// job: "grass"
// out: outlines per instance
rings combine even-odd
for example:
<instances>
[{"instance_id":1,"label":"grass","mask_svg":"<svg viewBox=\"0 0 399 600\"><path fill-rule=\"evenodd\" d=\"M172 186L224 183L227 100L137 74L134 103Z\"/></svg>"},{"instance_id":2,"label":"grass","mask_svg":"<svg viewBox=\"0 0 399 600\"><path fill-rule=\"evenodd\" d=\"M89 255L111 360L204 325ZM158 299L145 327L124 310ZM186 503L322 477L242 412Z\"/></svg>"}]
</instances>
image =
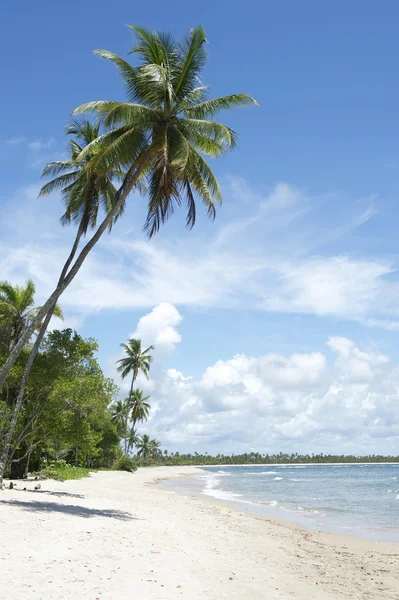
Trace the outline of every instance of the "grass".
<instances>
[{"instance_id":1,"label":"grass","mask_svg":"<svg viewBox=\"0 0 399 600\"><path fill-rule=\"evenodd\" d=\"M39 472L32 475L35 475L51 479L56 479L61 478L64 480L69 480L80 479L86 477L88 477L93 469L89 469L82 467L76 467L71 465L65 464L67 465L51 465Z\"/></svg>"}]
</instances>

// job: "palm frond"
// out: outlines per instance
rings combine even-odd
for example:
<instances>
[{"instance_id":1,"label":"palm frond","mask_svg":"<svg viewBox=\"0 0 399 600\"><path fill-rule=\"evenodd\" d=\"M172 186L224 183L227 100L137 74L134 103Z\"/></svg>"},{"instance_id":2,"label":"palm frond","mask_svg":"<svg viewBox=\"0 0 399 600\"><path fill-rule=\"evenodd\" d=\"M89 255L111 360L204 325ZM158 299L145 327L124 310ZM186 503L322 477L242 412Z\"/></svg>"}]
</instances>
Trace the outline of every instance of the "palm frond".
<instances>
[{"instance_id":1,"label":"palm frond","mask_svg":"<svg viewBox=\"0 0 399 600\"><path fill-rule=\"evenodd\" d=\"M184 113L189 117L199 119L209 118L219 112L236 107L246 106L253 104L258 105L258 102L248 94L235 94L207 100L203 102L184 108Z\"/></svg>"}]
</instances>

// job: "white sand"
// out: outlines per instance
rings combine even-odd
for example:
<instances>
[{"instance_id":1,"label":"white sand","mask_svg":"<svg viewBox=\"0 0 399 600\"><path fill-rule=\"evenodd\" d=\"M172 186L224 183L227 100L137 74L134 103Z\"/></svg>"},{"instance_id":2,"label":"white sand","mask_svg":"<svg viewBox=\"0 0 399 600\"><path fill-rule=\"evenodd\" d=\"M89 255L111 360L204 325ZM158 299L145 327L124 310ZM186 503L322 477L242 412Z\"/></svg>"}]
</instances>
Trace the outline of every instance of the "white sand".
<instances>
[{"instance_id":1,"label":"white sand","mask_svg":"<svg viewBox=\"0 0 399 600\"><path fill-rule=\"evenodd\" d=\"M196 469L187 467L140 469L136 474L100 472L87 479L67 482L43 481L41 491L32 491L36 482L18 482L17 489L0 492L0 596L8 600L33 599L117 600L222 599L256 600L291 599L309 600L348 599L377 600L399 599L399 545L364 541L349 537L310 531L295 525L233 510L230 505L214 502L203 497L179 494L149 483L158 479L192 474Z\"/></svg>"}]
</instances>

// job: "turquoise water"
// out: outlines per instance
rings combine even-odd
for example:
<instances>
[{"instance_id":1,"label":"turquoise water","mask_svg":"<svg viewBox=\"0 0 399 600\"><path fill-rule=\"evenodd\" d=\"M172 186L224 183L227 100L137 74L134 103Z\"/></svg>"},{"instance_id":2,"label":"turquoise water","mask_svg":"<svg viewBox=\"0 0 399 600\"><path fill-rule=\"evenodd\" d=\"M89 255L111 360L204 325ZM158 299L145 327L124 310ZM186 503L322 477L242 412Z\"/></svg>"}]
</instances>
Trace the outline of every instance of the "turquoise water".
<instances>
[{"instance_id":1,"label":"turquoise water","mask_svg":"<svg viewBox=\"0 0 399 600\"><path fill-rule=\"evenodd\" d=\"M222 467L202 467L208 472L198 478L198 485L202 494L223 500L242 503L247 511L263 512L283 518L297 521L311 528L338 532L361 536L372 539L399 542L399 464L389 465L378 464L368 465L305 465Z\"/></svg>"}]
</instances>

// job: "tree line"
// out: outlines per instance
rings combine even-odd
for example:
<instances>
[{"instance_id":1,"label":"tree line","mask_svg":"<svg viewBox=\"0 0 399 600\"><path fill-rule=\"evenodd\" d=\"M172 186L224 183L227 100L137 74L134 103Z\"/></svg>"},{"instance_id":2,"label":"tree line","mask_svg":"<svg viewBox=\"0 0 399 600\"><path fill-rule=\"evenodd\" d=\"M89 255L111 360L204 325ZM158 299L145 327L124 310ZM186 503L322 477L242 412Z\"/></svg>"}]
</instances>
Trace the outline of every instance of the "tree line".
<instances>
[{"instance_id":1,"label":"tree line","mask_svg":"<svg viewBox=\"0 0 399 600\"><path fill-rule=\"evenodd\" d=\"M159 464L172 466L183 465L204 465L261 464L332 463L382 463L386 462L399 463L399 456L369 455L365 455L361 456L357 455L313 454L283 453L271 454L255 452L227 455L223 454L211 455L207 453L170 453L166 450L162 454L158 454L156 458L153 462Z\"/></svg>"}]
</instances>

